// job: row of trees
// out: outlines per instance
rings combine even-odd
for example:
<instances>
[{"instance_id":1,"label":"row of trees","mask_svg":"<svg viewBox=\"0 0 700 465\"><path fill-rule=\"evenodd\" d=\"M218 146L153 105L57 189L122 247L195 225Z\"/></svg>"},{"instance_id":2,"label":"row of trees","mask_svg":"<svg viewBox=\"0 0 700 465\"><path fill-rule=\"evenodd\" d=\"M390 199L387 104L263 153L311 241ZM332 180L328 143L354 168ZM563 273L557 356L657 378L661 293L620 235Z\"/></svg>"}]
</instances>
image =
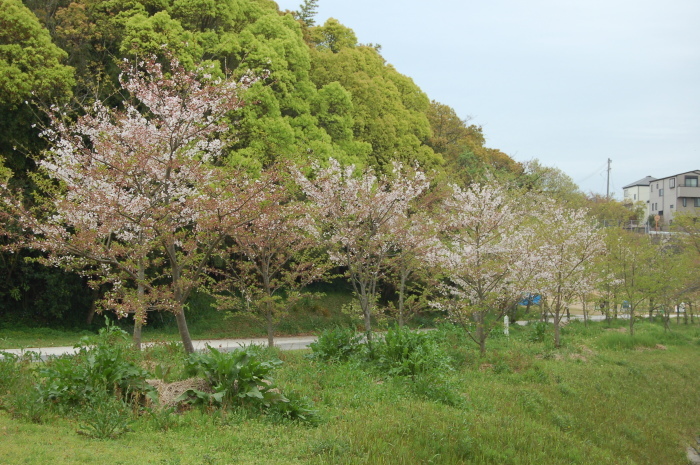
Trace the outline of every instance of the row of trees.
<instances>
[{"instance_id":1,"label":"row of trees","mask_svg":"<svg viewBox=\"0 0 700 465\"><path fill-rule=\"evenodd\" d=\"M51 109L43 136L51 148L37 159L38 171L30 176L2 172L6 221L5 258L23 246L39 251L38 261L82 273L102 294L100 308L136 316L135 340L148 311L173 311L187 351L192 349L183 308L194 289L206 288L221 298L221 307L250 306L264 315L271 343L275 324L310 281L322 279L332 265L346 271L358 298L366 331L370 331L380 286L394 278L398 292L397 310L401 322L422 293L435 305L468 330L483 352L491 325L521 299L523 293L542 293L554 318L557 345L562 315L574 300L590 301L596 288L605 290L607 303L626 301L632 316L642 302L655 297L658 306L681 298L692 286L668 287L662 300L652 278L639 279L641 269L648 270L651 257L676 257L689 247L671 245L653 246L654 254L630 261L629 237L621 234L617 243L610 234L605 255L604 237L581 208L586 199L566 175L533 162L524 168L497 151L484 148L480 129L457 117L451 109L434 102L428 106L411 82L383 64L375 47L358 46L352 32L333 21L314 29L304 22L293 25L313 47L307 50L315 64L305 70L318 76L308 88L297 75L293 92L276 61L266 62L267 68L226 78L220 61L210 60L198 68L191 64L202 60L188 48L171 50L158 46L156 55L142 62L121 62L118 86L105 104L82 93L83 106ZM253 150L258 142L274 140L269 131L282 126L269 117L271 109L294 128L293 119L306 117L307 130L318 122L344 146L372 148L371 157L346 156L358 152L314 149L326 136L307 134L300 139L306 148L293 144L273 156ZM395 132L405 146L386 140L390 120L406 129L422 127L425 108L429 129L418 140ZM166 19L160 10L135 3L118 15L128 26L138 18ZM290 19L257 7L248 10L252 29ZM369 106L382 96L394 96L407 110L389 117L386 102L375 111ZM107 3L97 2L84 14L105 16L99 21L116 21ZM228 38L256 37L239 32L223 17L214 21ZM662 282L687 282L677 259L662 263L679 278ZM357 62L372 64L358 75L345 66ZM78 3L56 8L44 21L72 8L75 14ZM451 171L432 156L440 154L459 175L445 177ZM183 1L164 8L183 16ZM469 170L475 158L488 161L481 170ZM289 96L304 87L317 96ZM349 101L358 112L337 112ZM606 216L610 202L602 202L597 214ZM295 66L306 66L302 55L294 55ZM19 17L25 10L4 0ZM372 91L382 72L388 81ZM411 284L422 284L423 292L407 291ZM626 263L637 263L634 273L626 273ZM301 111L308 102L318 102L318 106ZM207 31L209 22L193 22ZM294 168L302 160L308 168Z\"/></svg>"},{"instance_id":2,"label":"row of trees","mask_svg":"<svg viewBox=\"0 0 700 465\"><path fill-rule=\"evenodd\" d=\"M110 109L96 103L74 121L67 121L61 109L54 107L49 114L50 126L42 133L52 144L35 179L42 195L33 201L21 198L21 191L4 193L9 219L18 221L15 243L45 252L44 262L82 273L90 279L91 285L105 290L100 306L122 316L133 314L136 321L135 342L140 343L140 328L149 310L173 311L186 351L193 350L183 308L192 291L205 285L216 257L227 264L217 282L217 290L227 289L223 299L239 296L266 316L271 344L276 316L293 301L299 287L323 277L328 262L318 256L327 251L330 262L345 269L361 306L366 331L370 332L379 283L393 267L400 266L403 284L419 268L430 266L446 275L443 294L451 301L460 298L451 313L460 317L466 312L475 317L479 343L484 351L486 314L507 309L524 292L556 281L555 302L567 302L572 294L567 287L577 267L583 267L587 256L578 257L564 277L554 271L563 261L546 266L541 256L552 256L551 233L541 234L531 216L536 201L526 202L493 179L464 190L452 183L441 201L435 202L440 218L429 214L424 200L431 186L423 171L395 164L392 173L377 175L371 167L359 172L332 159L326 168L315 167L308 175L297 169L290 171L306 198L303 202L283 176L284 166L253 173L240 171L226 164L220 134L226 130L225 116L242 108L241 93L260 78L247 76L240 80L217 80L203 67L188 72L175 58L169 63L167 73L155 58L137 63L124 62L120 83L133 99L122 109ZM582 217L550 218L548 228L561 224L584 235L591 230ZM547 203L541 214L567 215L566 211ZM594 244L584 246L586 254L595 254ZM570 247L564 242L561 254L570 253Z\"/></svg>"},{"instance_id":3,"label":"row of trees","mask_svg":"<svg viewBox=\"0 0 700 465\"><path fill-rule=\"evenodd\" d=\"M110 107L126 108L130 97L118 81L122 59L156 55L163 64L168 53L189 69L202 63L214 77L241 77L250 69L260 78L240 95L248 102L256 102L226 115L227 127L217 136L226 142L225 164L244 170L259 171L277 162L305 163L336 158L340 163L372 168L378 173L390 173L393 160L437 170L450 179L466 182L479 176L489 167L511 177L522 172L522 166L500 151L488 148L480 127L458 117L451 108L432 101L409 79L383 60L378 46L359 44L354 32L333 18L324 24L314 24L314 5L303 5L298 12L280 11L276 3L266 0L136 0L119 2L104 0L0 0L0 158L13 173L10 183L29 192L36 188L32 175L48 144L38 134L48 122L42 107L53 102L70 105L66 112L72 119L95 101ZM0 315L24 315L54 323L72 312L69 295L89 295L75 276L25 260L37 257L26 249L14 254L0 253ZM53 298L60 291L66 298Z\"/></svg>"}]
</instances>

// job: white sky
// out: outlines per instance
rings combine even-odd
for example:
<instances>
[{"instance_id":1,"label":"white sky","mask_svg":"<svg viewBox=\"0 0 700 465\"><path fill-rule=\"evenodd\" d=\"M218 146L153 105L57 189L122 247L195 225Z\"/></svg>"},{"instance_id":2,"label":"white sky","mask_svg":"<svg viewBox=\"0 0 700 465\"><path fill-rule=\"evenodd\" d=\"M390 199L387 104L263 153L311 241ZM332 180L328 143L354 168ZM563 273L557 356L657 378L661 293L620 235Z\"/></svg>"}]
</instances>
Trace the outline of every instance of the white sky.
<instances>
[{"instance_id":1,"label":"white sky","mask_svg":"<svg viewBox=\"0 0 700 465\"><path fill-rule=\"evenodd\" d=\"M382 56L400 72L412 78L430 98L453 107L462 118L472 117L473 123L483 126L488 146L502 150L520 162L537 158L545 165L561 168L584 190L605 194L607 158L613 159L609 191L621 199L623 186L648 175L662 177L700 168L700 0L430 0L319 0L317 25L332 17L354 30L360 43L380 43ZM281 9L297 10L302 0L278 0Z\"/></svg>"}]
</instances>

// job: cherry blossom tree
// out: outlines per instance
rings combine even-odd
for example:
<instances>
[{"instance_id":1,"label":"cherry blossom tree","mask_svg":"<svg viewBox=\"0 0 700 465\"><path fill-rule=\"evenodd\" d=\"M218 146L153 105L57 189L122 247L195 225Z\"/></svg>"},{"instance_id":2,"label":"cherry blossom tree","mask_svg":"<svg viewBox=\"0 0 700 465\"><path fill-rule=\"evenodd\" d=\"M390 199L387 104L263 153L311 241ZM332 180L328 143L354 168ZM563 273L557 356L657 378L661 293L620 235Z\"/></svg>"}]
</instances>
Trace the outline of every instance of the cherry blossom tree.
<instances>
[{"instance_id":1,"label":"cherry blossom tree","mask_svg":"<svg viewBox=\"0 0 700 465\"><path fill-rule=\"evenodd\" d=\"M392 250L401 249L401 236L397 231L408 211L410 203L428 187L428 182L423 172L395 164L391 176L377 177L370 167L358 174L353 166L341 167L336 160L330 159L328 168L315 167L315 176L312 180L297 171L296 178L303 191L318 209L330 260L337 265L345 267L347 274L360 305L366 332L371 333L371 319L375 307L379 280L387 274L388 259Z\"/></svg>"},{"instance_id":2,"label":"cherry blossom tree","mask_svg":"<svg viewBox=\"0 0 700 465\"><path fill-rule=\"evenodd\" d=\"M269 347L273 347L275 330L280 320L286 316L295 303L311 294L302 291L307 285L324 277L329 267L328 262L322 255L326 253L319 245L320 234L309 205L292 199L288 189L281 187L275 192L268 191L259 216L248 222L235 237L227 251L225 277L219 284L219 289L228 291L219 297L219 308L229 308L242 303L263 319L266 326Z\"/></svg>"},{"instance_id":3,"label":"cherry blossom tree","mask_svg":"<svg viewBox=\"0 0 700 465\"><path fill-rule=\"evenodd\" d=\"M430 253L435 247L439 247L438 224L429 211L425 201L421 201L406 215L399 219L396 229L397 240L396 245L389 258L389 272L386 278L395 284L398 297L395 311L399 326L404 326L407 318L428 306L425 302L437 282L433 268L426 266L425 256Z\"/></svg>"},{"instance_id":4,"label":"cherry blossom tree","mask_svg":"<svg viewBox=\"0 0 700 465\"><path fill-rule=\"evenodd\" d=\"M529 291L537 261L533 230L527 222L523 197L518 197L509 192L507 186L492 181L484 184L474 184L465 190L453 184L451 194L444 203L447 216L445 223L446 230L443 246L427 256L428 261L441 267L446 278L441 287L444 299L437 304L448 311L451 319L464 327L468 334L479 346L481 353L485 352L490 325L503 316L507 309L521 299L522 292Z\"/></svg>"},{"instance_id":5,"label":"cherry blossom tree","mask_svg":"<svg viewBox=\"0 0 700 465\"><path fill-rule=\"evenodd\" d=\"M542 240L539 253L538 268L534 285L550 302L548 309L553 318L555 346L560 347L560 325L565 309L582 295L590 293L595 287L595 259L605 251L604 240L599 230L593 226L584 209L571 209L560 206L543 198L540 203L541 207L538 215L539 225L538 235Z\"/></svg>"},{"instance_id":6,"label":"cherry blossom tree","mask_svg":"<svg viewBox=\"0 0 700 465\"><path fill-rule=\"evenodd\" d=\"M50 263L72 269L83 269L109 289L100 306L123 316L132 312L138 326L145 321L148 308L174 312L185 350L192 353L193 348L183 308L191 292L201 284L206 264L224 240L257 215L257 199L265 183L214 165L222 161L224 145L217 135L227 129L223 117L245 105L240 93L256 80L248 76L239 81L211 79L207 69L186 70L174 59L166 70L153 58L139 63L125 61L120 79L122 88L134 99L121 109L109 109L97 102L74 121L69 121L56 107L50 112L51 125L44 133L53 147L39 166L48 179L44 186L44 201L31 211L18 201L13 206L24 227L36 236L31 246L46 251Z\"/></svg>"}]
</instances>

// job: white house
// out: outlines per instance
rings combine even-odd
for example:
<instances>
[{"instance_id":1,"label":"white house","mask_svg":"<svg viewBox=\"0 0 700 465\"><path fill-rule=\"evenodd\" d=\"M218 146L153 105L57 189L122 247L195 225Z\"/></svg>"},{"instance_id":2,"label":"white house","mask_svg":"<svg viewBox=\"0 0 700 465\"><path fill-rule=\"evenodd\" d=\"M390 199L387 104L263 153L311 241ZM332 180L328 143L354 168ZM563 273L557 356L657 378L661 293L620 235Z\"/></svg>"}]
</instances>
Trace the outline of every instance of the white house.
<instances>
[{"instance_id":1,"label":"white house","mask_svg":"<svg viewBox=\"0 0 700 465\"><path fill-rule=\"evenodd\" d=\"M649 199L650 183L657 180L651 176L646 176L646 177L623 187L623 202L627 204L635 204L638 202L642 202L646 206L645 219L651 214L651 207Z\"/></svg>"}]
</instances>

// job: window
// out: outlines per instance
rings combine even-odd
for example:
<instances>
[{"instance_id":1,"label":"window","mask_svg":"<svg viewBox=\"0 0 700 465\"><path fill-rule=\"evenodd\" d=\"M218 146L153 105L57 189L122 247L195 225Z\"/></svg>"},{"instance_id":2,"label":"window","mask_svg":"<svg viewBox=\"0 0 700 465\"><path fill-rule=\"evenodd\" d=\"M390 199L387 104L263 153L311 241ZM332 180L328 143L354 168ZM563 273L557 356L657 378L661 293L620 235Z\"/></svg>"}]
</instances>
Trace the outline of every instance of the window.
<instances>
[{"instance_id":1,"label":"window","mask_svg":"<svg viewBox=\"0 0 700 465\"><path fill-rule=\"evenodd\" d=\"M670 209L673 209L674 208L674 204L671 204L670 207Z\"/></svg>"},{"instance_id":2,"label":"window","mask_svg":"<svg viewBox=\"0 0 700 465\"><path fill-rule=\"evenodd\" d=\"M682 198L682 205L683 207L687 207L687 198Z\"/></svg>"},{"instance_id":3,"label":"window","mask_svg":"<svg viewBox=\"0 0 700 465\"><path fill-rule=\"evenodd\" d=\"M633 194L633 200L635 200L636 202L637 198L637 194Z\"/></svg>"},{"instance_id":4,"label":"window","mask_svg":"<svg viewBox=\"0 0 700 465\"><path fill-rule=\"evenodd\" d=\"M624 197L627 198L629 197L629 194L628 189L625 189L624 192Z\"/></svg>"},{"instance_id":5,"label":"window","mask_svg":"<svg viewBox=\"0 0 700 465\"><path fill-rule=\"evenodd\" d=\"M696 207L700 207L700 198L694 198L694 206Z\"/></svg>"},{"instance_id":6,"label":"window","mask_svg":"<svg viewBox=\"0 0 700 465\"><path fill-rule=\"evenodd\" d=\"M698 177L696 176L685 176L685 186L688 187L698 187Z\"/></svg>"},{"instance_id":7,"label":"window","mask_svg":"<svg viewBox=\"0 0 700 465\"><path fill-rule=\"evenodd\" d=\"M664 189L659 189L658 193L659 197L662 197L664 194Z\"/></svg>"},{"instance_id":8,"label":"window","mask_svg":"<svg viewBox=\"0 0 700 465\"><path fill-rule=\"evenodd\" d=\"M675 188L675 180L676 182L675 178L671 178L669 181L669 188Z\"/></svg>"}]
</instances>

